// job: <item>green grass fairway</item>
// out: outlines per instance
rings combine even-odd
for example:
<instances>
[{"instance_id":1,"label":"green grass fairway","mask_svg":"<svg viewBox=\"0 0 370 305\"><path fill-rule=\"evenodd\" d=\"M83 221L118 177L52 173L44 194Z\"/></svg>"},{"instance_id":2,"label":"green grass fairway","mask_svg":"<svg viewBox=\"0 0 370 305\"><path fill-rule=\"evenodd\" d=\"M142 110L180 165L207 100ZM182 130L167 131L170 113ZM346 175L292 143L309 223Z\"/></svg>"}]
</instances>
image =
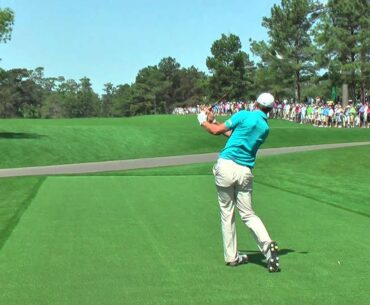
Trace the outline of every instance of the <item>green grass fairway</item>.
<instances>
[{"instance_id":1,"label":"green grass fairway","mask_svg":"<svg viewBox=\"0 0 370 305\"><path fill-rule=\"evenodd\" d=\"M290 191L289 184L279 188L255 181L255 209L267 225L272 236L280 241L282 273L269 274L266 270L252 238L247 230L238 222L239 249L249 252L251 263L237 268L225 267L223 261L220 227L216 196L212 175L199 175L203 169L201 165L198 174L191 175L194 167L185 175L160 175L154 171L155 176L128 176L52 177L46 179L18 224L0 251L0 285L2 289L0 304L24 305L63 304L69 305L134 304L298 304L367 304L370 281L370 257L369 216L342 209ZM308 161L316 157L314 153L307 153L303 158ZM277 165L275 159L275 166L289 165L289 161L283 160ZM369 185L369 175L363 183ZM339 183L348 177L338 177ZM341 196L333 194L332 201Z\"/></svg>"},{"instance_id":2,"label":"green grass fairway","mask_svg":"<svg viewBox=\"0 0 370 305\"><path fill-rule=\"evenodd\" d=\"M158 115L128 118L106 119L17 120L0 120L0 168L5 168L59 164L154 157L215 152L220 150L226 141L225 137L221 136L217 137L211 136L199 127L195 116ZM270 120L271 134L262 148L331 143L339 143L361 141L370 141L370 129L335 129L319 128L278 120ZM226 116L219 119L224 120Z\"/></svg>"}]
</instances>

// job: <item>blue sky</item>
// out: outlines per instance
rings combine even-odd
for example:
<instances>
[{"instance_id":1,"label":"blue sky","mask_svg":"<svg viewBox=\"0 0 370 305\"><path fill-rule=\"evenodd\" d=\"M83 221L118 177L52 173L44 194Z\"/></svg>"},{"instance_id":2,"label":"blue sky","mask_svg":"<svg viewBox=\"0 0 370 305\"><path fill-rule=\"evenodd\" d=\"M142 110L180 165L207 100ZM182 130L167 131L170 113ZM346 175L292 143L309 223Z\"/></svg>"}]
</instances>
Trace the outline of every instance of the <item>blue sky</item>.
<instances>
[{"instance_id":1,"label":"blue sky","mask_svg":"<svg viewBox=\"0 0 370 305\"><path fill-rule=\"evenodd\" d=\"M15 21L11 41L0 45L0 66L5 69L18 68L33 69L40 66L45 68L45 77L60 76L77 80L85 76L90 77L95 92L102 93L104 83L111 82L115 85L134 82L138 71L146 66L158 64L161 59L169 56L173 57L184 67L196 66L201 71L208 72L205 62L213 42L221 37L222 33L239 35L244 51L249 52L249 38L256 40L267 40L267 31L261 24L263 16L270 16L270 8L281 1L265 0L256 1L248 0L189 0L185 1L163 0L152 1L146 0L127 1L120 0L0 0L0 8L9 7L15 12Z\"/></svg>"}]
</instances>

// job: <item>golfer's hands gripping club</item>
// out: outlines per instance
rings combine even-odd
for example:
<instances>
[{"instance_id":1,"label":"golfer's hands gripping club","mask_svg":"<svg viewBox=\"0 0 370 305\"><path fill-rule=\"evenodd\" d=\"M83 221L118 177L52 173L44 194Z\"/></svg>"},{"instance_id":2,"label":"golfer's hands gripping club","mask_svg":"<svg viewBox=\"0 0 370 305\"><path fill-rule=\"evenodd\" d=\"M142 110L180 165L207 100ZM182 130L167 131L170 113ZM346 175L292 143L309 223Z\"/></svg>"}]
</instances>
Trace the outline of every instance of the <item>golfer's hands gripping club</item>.
<instances>
[{"instance_id":1,"label":"golfer's hands gripping club","mask_svg":"<svg viewBox=\"0 0 370 305\"><path fill-rule=\"evenodd\" d=\"M210 123L216 123L215 116L213 111L209 110L210 111L206 112L207 116L207 121Z\"/></svg>"},{"instance_id":2,"label":"golfer's hands gripping club","mask_svg":"<svg viewBox=\"0 0 370 305\"><path fill-rule=\"evenodd\" d=\"M203 111L201 111L197 116L198 121L201 126L204 122L208 121L207 120L207 116L205 112Z\"/></svg>"},{"instance_id":3,"label":"golfer's hands gripping club","mask_svg":"<svg viewBox=\"0 0 370 305\"><path fill-rule=\"evenodd\" d=\"M208 107L204 107L198 115L197 117L200 125L201 125L206 121L209 123L216 123L215 116L214 112L213 112L211 107L207 108Z\"/></svg>"}]
</instances>

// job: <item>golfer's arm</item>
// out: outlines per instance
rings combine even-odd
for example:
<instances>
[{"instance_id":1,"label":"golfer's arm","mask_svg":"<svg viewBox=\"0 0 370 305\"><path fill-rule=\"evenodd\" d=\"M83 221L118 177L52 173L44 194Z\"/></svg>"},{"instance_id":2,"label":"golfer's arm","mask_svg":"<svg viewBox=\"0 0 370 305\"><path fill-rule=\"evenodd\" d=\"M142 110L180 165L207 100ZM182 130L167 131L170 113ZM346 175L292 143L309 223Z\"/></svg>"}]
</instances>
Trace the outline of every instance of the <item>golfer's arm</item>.
<instances>
[{"instance_id":1,"label":"golfer's arm","mask_svg":"<svg viewBox=\"0 0 370 305\"><path fill-rule=\"evenodd\" d=\"M222 134L228 137L231 135L232 131L227 128L225 124L225 123L218 124L205 121L205 122L202 123L202 126L210 133L214 135L218 135Z\"/></svg>"}]
</instances>

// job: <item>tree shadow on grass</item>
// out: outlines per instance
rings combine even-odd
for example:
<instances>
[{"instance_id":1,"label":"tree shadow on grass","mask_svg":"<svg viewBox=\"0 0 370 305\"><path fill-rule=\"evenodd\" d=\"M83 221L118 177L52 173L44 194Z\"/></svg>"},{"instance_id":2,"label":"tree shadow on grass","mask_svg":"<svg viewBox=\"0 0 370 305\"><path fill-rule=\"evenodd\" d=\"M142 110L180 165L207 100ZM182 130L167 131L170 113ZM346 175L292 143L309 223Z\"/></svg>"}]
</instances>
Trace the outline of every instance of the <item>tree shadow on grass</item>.
<instances>
[{"instance_id":1,"label":"tree shadow on grass","mask_svg":"<svg viewBox=\"0 0 370 305\"><path fill-rule=\"evenodd\" d=\"M11 235L14 229L18 224L23 214L28 208L38 193L38 191L46 179L46 177L38 177L34 180L32 188L29 188L29 192L27 192L27 197L22 200L17 200L15 207L8 215L1 215L2 217L0 218L2 222L0 228L0 252L8 239Z\"/></svg>"},{"instance_id":2,"label":"tree shadow on grass","mask_svg":"<svg viewBox=\"0 0 370 305\"><path fill-rule=\"evenodd\" d=\"M264 255L259 251L253 251L245 250L241 250L241 252L246 253L247 253L248 257L248 263L259 265L264 267L265 268L266 267L266 263ZM291 249L283 249L279 250L279 257L283 256L296 251ZM301 254L308 254L308 252L304 251L302 251L297 253Z\"/></svg>"},{"instance_id":3,"label":"tree shadow on grass","mask_svg":"<svg viewBox=\"0 0 370 305\"><path fill-rule=\"evenodd\" d=\"M34 133L15 132L0 132L0 139L36 139L46 137L45 135L42 135Z\"/></svg>"}]
</instances>

